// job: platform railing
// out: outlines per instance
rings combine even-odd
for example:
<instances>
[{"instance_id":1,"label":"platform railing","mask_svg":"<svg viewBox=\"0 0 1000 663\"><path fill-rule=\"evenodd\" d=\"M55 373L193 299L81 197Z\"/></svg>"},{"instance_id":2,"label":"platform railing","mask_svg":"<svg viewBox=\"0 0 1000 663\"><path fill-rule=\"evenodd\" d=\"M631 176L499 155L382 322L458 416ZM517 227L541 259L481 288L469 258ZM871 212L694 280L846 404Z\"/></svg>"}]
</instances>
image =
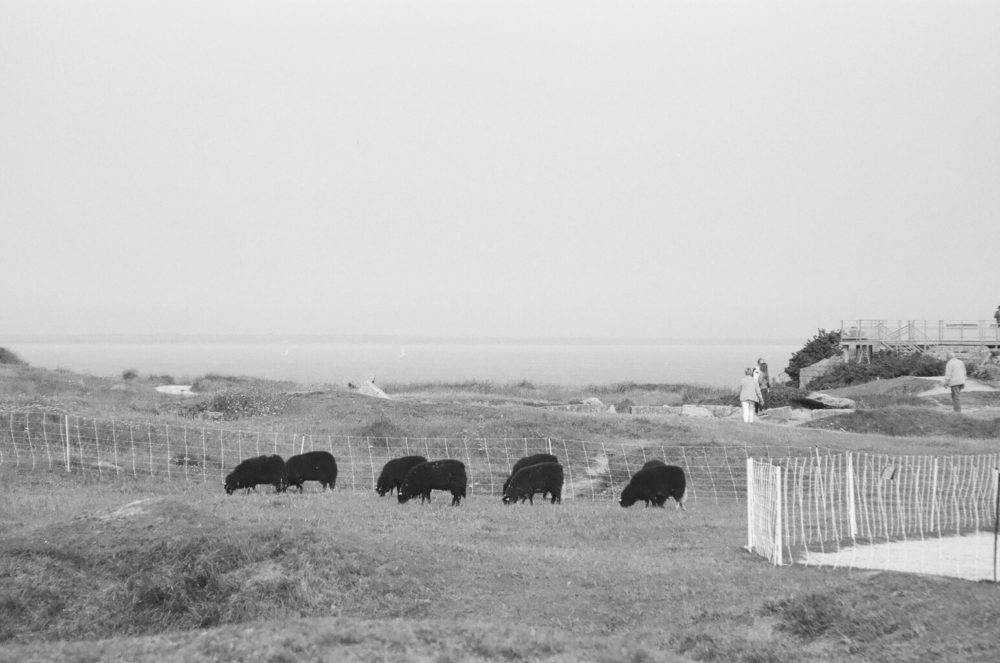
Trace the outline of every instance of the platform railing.
<instances>
[{"instance_id":1,"label":"platform railing","mask_svg":"<svg viewBox=\"0 0 1000 663\"><path fill-rule=\"evenodd\" d=\"M873 344L914 344L981 343L1000 343L1000 329L995 321L991 320L841 320L841 342L869 342Z\"/></svg>"}]
</instances>

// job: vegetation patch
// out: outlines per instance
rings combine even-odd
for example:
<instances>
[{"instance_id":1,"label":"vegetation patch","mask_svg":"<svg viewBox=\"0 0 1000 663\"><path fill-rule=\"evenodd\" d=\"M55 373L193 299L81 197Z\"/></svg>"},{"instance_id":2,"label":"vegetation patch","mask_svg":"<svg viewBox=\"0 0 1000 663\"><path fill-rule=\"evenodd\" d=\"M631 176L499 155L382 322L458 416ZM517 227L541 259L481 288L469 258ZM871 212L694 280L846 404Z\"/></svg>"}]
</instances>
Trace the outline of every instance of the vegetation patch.
<instances>
[{"instance_id":1,"label":"vegetation patch","mask_svg":"<svg viewBox=\"0 0 1000 663\"><path fill-rule=\"evenodd\" d=\"M950 412L934 411L910 407L895 407L878 410L860 410L807 422L803 427L867 434L877 434L893 436L942 436L972 438L1000 438L1000 419L983 420L954 414Z\"/></svg>"},{"instance_id":2,"label":"vegetation patch","mask_svg":"<svg viewBox=\"0 0 1000 663\"><path fill-rule=\"evenodd\" d=\"M282 413L290 400L290 396L286 393L255 385L245 388L224 390L214 394L206 400L188 407L188 411L192 416L229 421L245 418L274 416Z\"/></svg>"},{"instance_id":3,"label":"vegetation patch","mask_svg":"<svg viewBox=\"0 0 1000 663\"><path fill-rule=\"evenodd\" d=\"M24 361L13 352L6 348L0 347L0 364L19 365L27 365L25 361Z\"/></svg>"},{"instance_id":4,"label":"vegetation patch","mask_svg":"<svg viewBox=\"0 0 1000 663\"><path fill-rule=\"evenodd\" d=\"M322 595L347 589L332 582L318 591L301 582L316 557L359 557L374 565L371 554L356 555L340 543L332 545L307 531L289 532L273 525L259 528L228 524L178 500L163 499L136 503L117 510L43 528L0 541L0 641L21 640L86 639L200 628L278 616L291 617L315 612L330 599Z\"/></svg>"},{"instance_id":5,"label":"vegetation patch","mask_svg":"<svg viewBox=\"0 0 1000 663\"><path fill-rule=\"evenodd\" d=\"M801 349L792 354L785 372L791 380L792 386L799 386L799 378L801 369L827 358L839 356L841 352L840 346L841 338L841 331L827 331L823 329L818 329L817 334L812 338L807 340Z\"/></svg>"},{"instance_id":6,"label":"vegetation patch","mask_svg":"<svg viewBox=\"0 0 1000 663\"><path fill-rule=\"evenodd\" d=\"M821 390L842 387L905 376L928 377L944 375L945 362L932 356L923 353L901 354L886 350L875 353L869 362L848 362L836 365L827 373L812 380L808 387L814 390Z\"/></svg>"},{"instance_id":7,"label":"vegetation patch","mask_svg":"<svg viewBox=\"0 0 1000 663\"><path fill-rule=\"evenodd\" d=\"M405 438L410 436L408 432L387 418L380 418L370 423L359 429L356 434L361 437L374 439L386 445L392 440Z\"/></svg>"}]
</instances>

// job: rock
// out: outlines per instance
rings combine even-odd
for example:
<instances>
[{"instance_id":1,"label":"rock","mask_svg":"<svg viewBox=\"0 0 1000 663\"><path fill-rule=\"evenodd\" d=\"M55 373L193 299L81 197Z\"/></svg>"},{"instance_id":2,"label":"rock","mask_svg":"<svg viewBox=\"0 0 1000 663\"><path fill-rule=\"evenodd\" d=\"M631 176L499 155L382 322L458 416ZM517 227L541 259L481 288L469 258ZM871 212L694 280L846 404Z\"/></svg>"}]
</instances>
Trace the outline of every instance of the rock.
<instances>
[{"instance_id":1,"label":"rock","mask_svg":"<svg viewBox=\"0 0 1000 663\"><path fill-rule=\"evenodd\" d=\"M855 411L852 409L847 409L829 408L831 409L814 410L808 411L811 419L818 419L832 416L840 414L847 414Z\"/></svg>"},{"instance_id":2,"label":"rock","mask_svg":"<svg viewBox=\"0 0 1000 663\"><path fill-rule=\"evenodd\" d=\"M708 410L715 417L720 418L724 418L732 416L737 413L741 413L741 408L739 407L723 405L703 405L702 407Z\"/></svg>"},{"instance_id":3,"label":"rock","mask_svg":"<svg viewBox=\"0 0 1000 663\"><path fill-rule=\"evenodd\" d=\"M374 380L370 380L363 383L355 388L356 392L363 395L385 399L391 399L388 395L375 384Z\"/></svg>"},{"instance_id":4,"label":"rock","mask_svg":"<svg viewBox=\"0 0 1000 663\"><path fill-rule=\"evenodd\" d=\"M809 366L800 369L799 380L800 387L805 388L815 379L827 373L835 366L845 362L841 356L836 356L821 360Z\"/></svg>"},{"instance_id":5,"label":"rock","mask_svg":"<svg viewBox=\"0 0 1000 663\"><path fill-rule=\"evenodd\" d=\"M602 453L593 458L586 470L587 475L591 477L595 477L610 476L610 465L608 457Z\"/></svg>"},{"instance_id":6,"label":"rock","mask_svg":"<svg viewBox=\"0 0 1000 663\"><path fill-rule=\"evenodd\" d=\"M678 416L682 414L682 406L656 405L633 405L631 411L632 415L673 415Z\"/></svg>"},{"instance_id":7,"label":"rock","mask_svg":"<svg viewBox=\"0 0 1000 663\"><path fill-rule=\"evenodd\" d=\"M682 416L708 418L715 416L707 407L695 405L682 405Z\"/></svg>"},{"instance_id":8,"label":"rock","mask_svg":"<svg viewBox=\"0 0 1000 663\"><path fill-rule=\"evenodd\" d=\"M821 392L811 392L805 397L821 404L823 409L829 409L833 408L842 409L854 409L856 405L855 401L849 398L839 397L832 396ZM822 409L820 408L812 408L815 409Z\"/></svg>"}]
</instances>

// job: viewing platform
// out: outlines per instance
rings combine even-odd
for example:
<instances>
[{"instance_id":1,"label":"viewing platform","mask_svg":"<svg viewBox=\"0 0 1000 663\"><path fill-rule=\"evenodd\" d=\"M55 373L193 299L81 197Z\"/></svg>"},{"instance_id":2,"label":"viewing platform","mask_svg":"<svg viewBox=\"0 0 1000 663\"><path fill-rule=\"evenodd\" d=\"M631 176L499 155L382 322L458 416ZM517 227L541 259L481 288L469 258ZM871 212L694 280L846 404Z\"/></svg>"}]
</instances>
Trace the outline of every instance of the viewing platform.
<instances>
[{"instance_id":1,"label":"viewing platform","mask_svg":"<svg viewBox=\"0 0 1000 663\"><path fill-rule=\"evenodd\" d=\"M882 350L889 350L906 353L921 352L938 348L980 348L994 350L1000 348L1000 329L994 320L841 320L841 346L848 360L863 361L871 358L872 353Z\"/></svg>"}]
</instances>

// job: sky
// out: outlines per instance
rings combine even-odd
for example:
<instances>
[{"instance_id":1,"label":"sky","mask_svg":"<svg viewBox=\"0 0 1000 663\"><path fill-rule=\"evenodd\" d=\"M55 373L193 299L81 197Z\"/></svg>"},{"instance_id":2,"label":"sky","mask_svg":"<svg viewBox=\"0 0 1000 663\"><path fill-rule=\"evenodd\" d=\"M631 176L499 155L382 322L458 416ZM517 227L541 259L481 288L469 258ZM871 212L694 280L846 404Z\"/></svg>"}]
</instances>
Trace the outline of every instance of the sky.
<instances>
[{"instance_id":1,"label":"sky","mask_svg":"<svg viewBox=\"0 0 1000 663\"><path fill-rule=\"evenodd\" d=\"M1000 300L1000 1L642 1L544 0L270 1L0 0L0 282L4 286L0 336L18 334L355 334L501 338L802 339L851 319L990 319Z\"/></svg>"}]
</instances>

